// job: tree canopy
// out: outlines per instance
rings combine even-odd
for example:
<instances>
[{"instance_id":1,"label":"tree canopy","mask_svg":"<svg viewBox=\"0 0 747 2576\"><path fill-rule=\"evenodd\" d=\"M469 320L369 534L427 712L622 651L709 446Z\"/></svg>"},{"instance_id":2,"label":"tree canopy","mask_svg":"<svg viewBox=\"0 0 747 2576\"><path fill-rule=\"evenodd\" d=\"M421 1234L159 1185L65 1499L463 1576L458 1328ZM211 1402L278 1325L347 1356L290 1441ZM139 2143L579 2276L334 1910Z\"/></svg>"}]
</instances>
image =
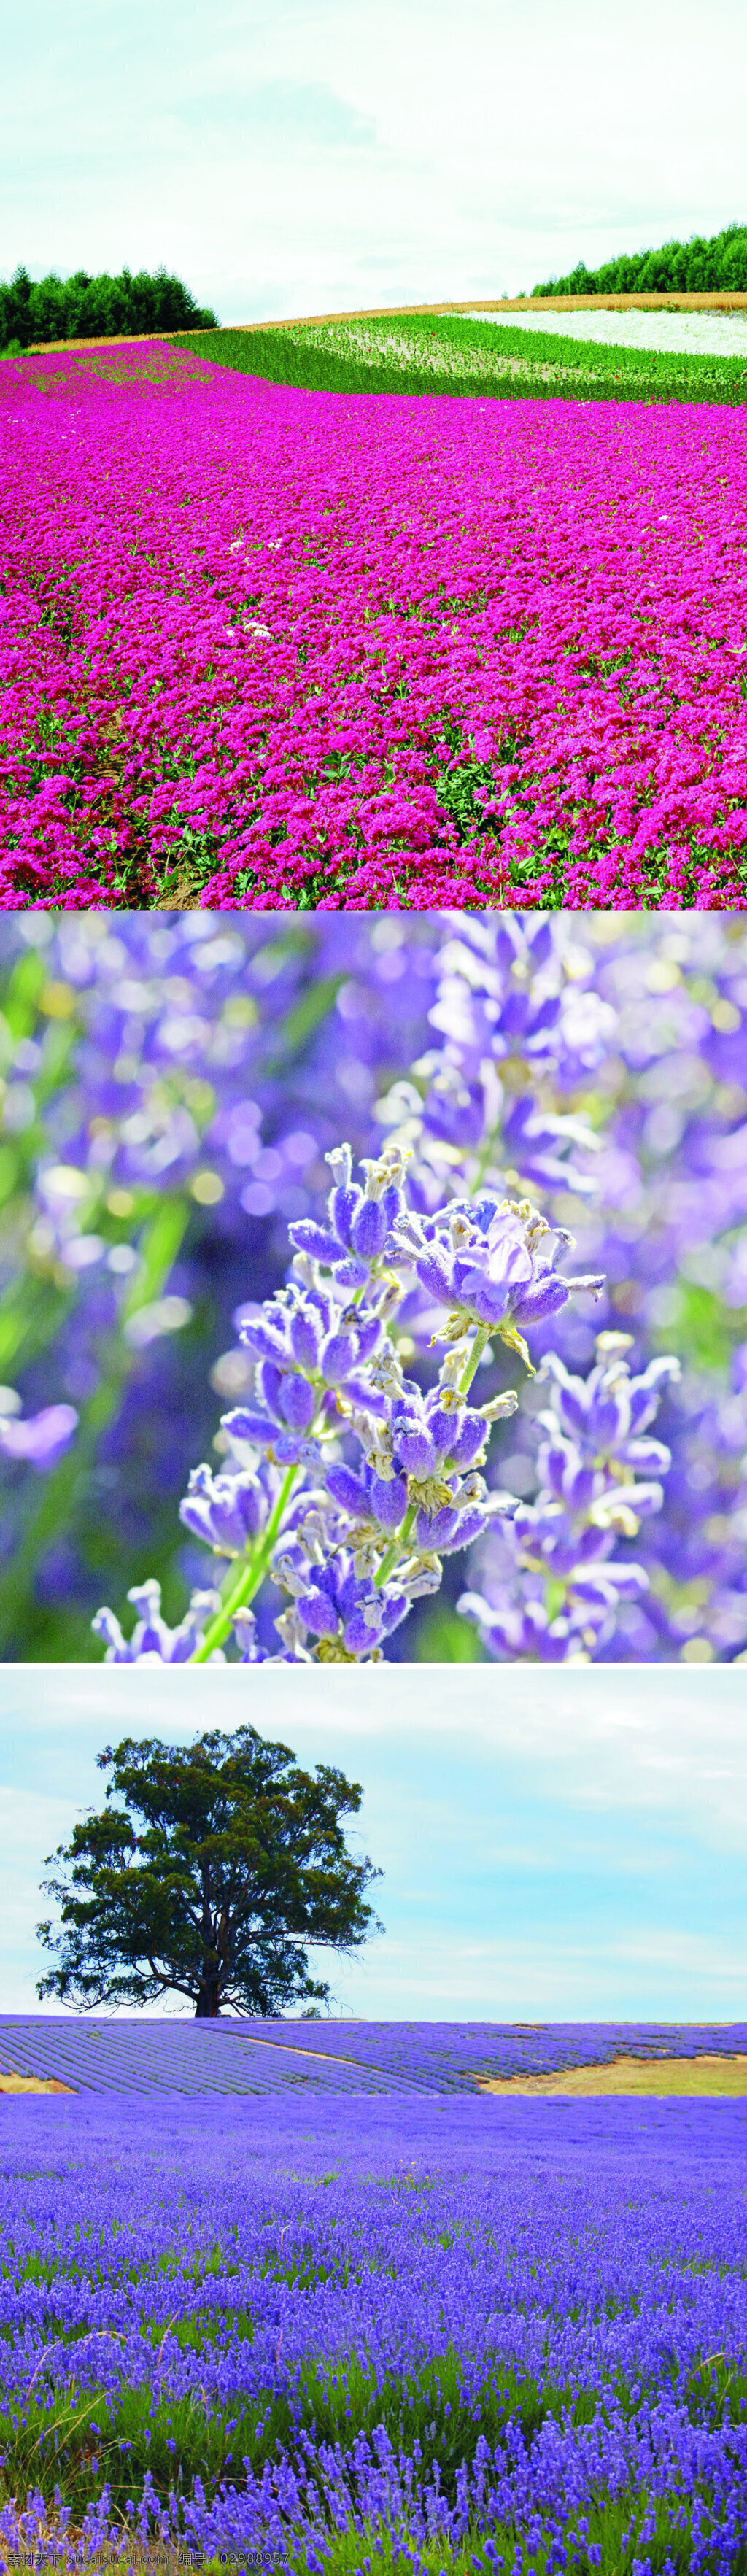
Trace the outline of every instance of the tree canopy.
<instances>
[{"instance_id":1,"label":"tree canopy","mask_svg":"<svg viewBox=\"0 0 747 2576\"><path fill-rule=\"evenodd\" d=\"M161 269L154 274L124 270L114 278L105 272L95 277L82 270L63 280L54 272L35 282L21 265L9 283L0 283L0 348L13 341L25 347L32 343L123 336L169 330L179 332L215 327L215 316L211 309L198 307L189 289L176 277Z\"/></svg>"},{"instance_id":2,"label":"tree canopy","mask_svg":"<svg viewBox=\"0 0 747 2576\"><path fill-rule=\"evenodd\" d=\"M672 239L657 249L621 254L590 272L583 261L568 275L546 281L532 289L533 296L590 295L610 293L707 293L747 291L747 225L734 223L712 237L691 236L687 242Z\"/></svg>"},{"instance_id":3,"label":"tree canopy","mask_svg":"<svg viewBox=\"0 0 747 2576\"><path fill-rule=\"evenodd\" d=\"M103 1811L89 1812L44 1865L55 1870L42 1884L60 1908L60 1925L45 1921L36 1929L56 1961L36 1986L41 2001L52 1995L79 2010L106 2004L145 2005L172 1991L193 2003L196 2017L214 2017L224 2011L269 2018L292 2004L329 2001L329 1986L310 1977L306 1945L318 1944L345 1956L381 1928L363 1892L378 1872L368 1858L355 1859L347 1849L341 1818L358 1812L363 1791L334 1767L317 1763L313 1776L300 1768L286 1745L266 1742L246 1724L230 1735L208 1731L187 1747L129 1738L97 1756L98 1769L111 1772Z\"/></svg>"}]
</instances>

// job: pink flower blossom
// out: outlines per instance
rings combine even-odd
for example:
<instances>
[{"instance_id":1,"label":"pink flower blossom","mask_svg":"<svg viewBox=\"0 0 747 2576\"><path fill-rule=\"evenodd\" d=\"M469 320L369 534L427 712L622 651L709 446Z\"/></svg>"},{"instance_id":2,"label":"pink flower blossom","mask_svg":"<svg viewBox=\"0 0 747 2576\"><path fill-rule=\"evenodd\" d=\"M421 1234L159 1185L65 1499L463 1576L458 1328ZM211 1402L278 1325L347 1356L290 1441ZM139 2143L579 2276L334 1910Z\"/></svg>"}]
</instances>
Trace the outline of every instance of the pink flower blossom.
<instances>
[{"instance_id":1,"label":"pink flower blossom","mask_svg":"<svg viewBox=\"0 0 747 2576\"><path fill-rule=\"evenodd\" d=\"M149 905L182 875L212 908L433 908L443 904L742 907L747 877L747 417L740 408L322 394L275 386L152 343L134 351L27 358L0 369L3 744L0 756L0 906Z\"/></svg>"}]
</instances>

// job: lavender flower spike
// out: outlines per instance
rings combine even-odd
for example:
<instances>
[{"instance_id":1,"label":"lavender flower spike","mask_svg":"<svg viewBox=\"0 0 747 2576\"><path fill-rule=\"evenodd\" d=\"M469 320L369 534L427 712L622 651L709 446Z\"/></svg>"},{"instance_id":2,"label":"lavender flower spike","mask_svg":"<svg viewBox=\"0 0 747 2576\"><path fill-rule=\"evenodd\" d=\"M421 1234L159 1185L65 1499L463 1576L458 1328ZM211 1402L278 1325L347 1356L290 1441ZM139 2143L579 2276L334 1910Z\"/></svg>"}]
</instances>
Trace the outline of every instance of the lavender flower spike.
<instances>
[{"instance_id":1,"label":"lavender flower spike","mask_svg":"<svg viewBox=\"0 0 747 2576\"><path fill-rule=\"evenodd\" d=\"M243 1555L262 1530L268 1509L267 1487L259 1475L246 1468L237 1475L222 1474L216 1477L205 1463L191 1472L187 1496L180 1505L180 1519L193 1534L211 1546L215 1553L231 1557Z\"/></svg>"},{"instance_id":2,"label":"lavender flower spike","mask_svg":"<svg viewBox=\"0 0 747 2576\"><path fill-rule=\"evenodd\" d=\"M632 1336L612 1331L599 1334L596 1343L596 1365L585 1381L570 1374L557 1354L546 1354L538 1375L552 1380L551 1410L539 1418L550 1433L577 1442L584 1454L601 1462L608 1453L632 1469L669 1467L671 1454L660 1443L642 1437L655 1415L665 1386L680 1379L680 1363L673 1355L653 1358L641 1376L631 1379L626 1355L632 1346Z\"/></svg>"},{"instance_id":3,"label":"lavender flower spike","mask_svg":"<svg viewBox=\"0 0 747 2576\"><path fill-rule=\"evenodd\" d=\"M450 1309L446 1333L437 1337L456 1341L471 1327L486 1336L497 1335L530 1365L520 1326L536 1324L562 1309L572 1292L585 1291L597 1297L605 1284L601 1274L567 1279L557 1271L558 1260L572 1239L563 1229L552 1229L527 1200L516 1203L487 1192L476 1201L457 1201L430 1218L409 1211L396 1219L387 1257L413 1269L419 1282L435 1302Z\"/></svg>"},{"instance_id":4,"label":"lavender flower spike","mask_svg":"<svg viewBox=\"0 0 747 2576\"><path fill-rule=\"evenodd\" d=\"M140 1615L130 1640L125 1640L118 1621L108 1608L99 1609L92 1622L93 1631L107 1643L106 1663L183 1663L190 1660L208 1621L219 1608L221 1598L216 1591L193 1592L188 1613L175 1630L169 1630L160 1613L161 1587L157 1580L151 1579L129 1590L128 1597ZM220 1650L209 1659L222 1664L225 1659Z\"/></svg>"},{"instance_id":5,"label":"lavender flower spike","mask_svg":"<svg viewBox=\"0 0 747 2576\"><path fill-rule=\"evenodd\" d=\"M304 1218L290 1225L289 1233L294 1246L332 1269L340 1284L355 1289L365 1284L369 1271L385 1252L392 1227L404 1210L403 1178L412 1153L410 1147L394 1141L385 1146L379 1158L361 1161L364 1185L354 1182L351 1150L348 1143L330 1150L325 1158L333 1170L334 1184L328 1200L328 1226Z\"/></svg>"},{"instance_id":6,"label":"lavender flower spike","mask_svg":"<svg viewBox=\"0 0 747 2576\"><path fill-rule=\"evenodd\" d=\"M568 1236L550 1229L527 1201L516 1205L488 1193L424 1219L407 1211L403 1182L406 1155L393 1143L355 1179L349 1146L333 1149L328 1230L306 1221L289 1229L296 1245L290 1278L273 1299L241 1316L240 1340L251 1355L246 1400L221 1419L221 1445L232 1461L217 1475L205 1463L192 1472L180 1515L187 1530L234 1564L219 1601L198 1595L180 1628L170 1633L161 1619L158 1586L145 1586L134 1598L142 1617L127 1643L108 1611L95 1623L114 1660L206 1660L225 1645L247 1662L266 1659L265 1635L255 1628L251 1605L268 1580L285 1592L291 1605L275 1623L283 1660L356 1661L378 1656L417 1598L439 1589L443 1558L464 1549L518 1509L514 1495L489 1489L482 1476L493 1423L515 1411L515 1390L503 1389L482 1407L470 1406L467 1394L492 1331L530 1360L518 1328L565 1304L573 1286L599 1288L601 1280L565 1281L555 1267ZM437 1382L426 1389L403 1373L402 1356L414 1346L398 1329L414 1268L418 1285L451 1309ZM594 1528L592 1552L602 1557L614 1540L613 1522ZM618 1517L628 1498L615 1488Z\"/></svg>"},{"instance_id":7,"label":"lavender flower spike","mask_svg":"<svg viewBox=\"0 0 747 2576\"><path fill-rule=\"evenodd\" d=\"M538 1454L539 1489L533 1504L518 1503L511 1524L494 1530L481 1549L481 1587L461 1595L460 1612L475 1622L487 1652L497 1660L522 1658L581 1662L613 1642L621 1619L649 1589L646 1569L638 1562L611 1560L616 1541L636 1538L642 1521L661 1511L664 1487L647 1473L653 1467L666 1474L672 1460L665 1444L641 1437L639 1428L655 1416L663 1386L679 1374L676 1360L657 1358L639 1378L631 1378L626 1356L631 1337L607 1332L597 1338L596 1364L586 1380L571 1376L554 1353L543 1362L541 1373L552 1380L552 1406L538 1418L545 1435Z\"/></svg>"}]
</instances>

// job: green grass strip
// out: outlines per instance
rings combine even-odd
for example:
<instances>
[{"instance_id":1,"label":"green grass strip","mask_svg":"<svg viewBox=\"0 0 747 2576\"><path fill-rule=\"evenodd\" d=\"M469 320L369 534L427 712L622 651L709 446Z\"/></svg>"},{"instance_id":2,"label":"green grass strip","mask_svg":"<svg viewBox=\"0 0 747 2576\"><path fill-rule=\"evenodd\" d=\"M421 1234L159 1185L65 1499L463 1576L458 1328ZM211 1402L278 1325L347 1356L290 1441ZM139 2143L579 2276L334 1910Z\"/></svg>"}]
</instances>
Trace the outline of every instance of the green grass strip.
<instances>
[{"instance_id":1,"label":"green grass strip","mask_svg":"<svg viewBox=\"0 0 747 2576\"><path fill-rule=\"evenodd\" d=\"M437 2463L442 2491L451 2505L456 2501L461 2468L473 2463L480 2438L499 2446L510 2421L530 2445L548 2419L583 2427L610 2404L629 2420L644 2396L654 2403L659 2392L656 2380L644 2391L618 2371L600 2373L596 2387L579 2387L517 2371L498 2356L487 2360L480 2386L480 2413L475 2413L473 2384L466 2385L461 2357L453 2345L408 2371L379 2376L357 2353L340 2354L338 2364L305 2362L292 2389L207 2402L197 2393L178 2396L161 2391L159 2340L153 2340L153 2373L136 2387L122 2384L115 2395L68 2386L27 2396L0 2408L0 2507L12 2496L22 2510L35 2491L52 2510L57 2487L78 2526L108 2485L112 2515L126 2524L128 2499L140 2497L147 2470L164 2505L172 2490L180 2502L192 2495L199 2477L210 2500L224 2481L242 2486L245 2459L256 2475L283 2453L294 2457L301 2432L311 2437L316 2453L337 2445L348 2455L357 2439L383 2425L396 2452L418 2459L419 2477L427 2480ZM747 2370L717 2354L700 2361L677 2381L676 2394L696 2424L747 2423ZM205 2313L161 2332L166 2349L172 2340L182 2351L211 2349L227 2331L225 2310L212 2321ZM241 2340L252 2341L254 2320L248 2312L233 2312ZM316 2481L323 2504L322 2468Z\"/></svg>"},{"instance_id":2,"label":"green grass strip","mask_svg":"<svg viewBox=\"0 0 747 2576\"><path fill-rule=\"evenodd\" d=\"M222 330L172 338L172 344L233 370L297 388L349 394L366 393L470 397L474 399L573 399L583 402L701 403L739 406L747 402L747 357L637 349L612 343L591 344L559 334L448 316L277 326L252 331Z\"/></svg>"}]
</instances>

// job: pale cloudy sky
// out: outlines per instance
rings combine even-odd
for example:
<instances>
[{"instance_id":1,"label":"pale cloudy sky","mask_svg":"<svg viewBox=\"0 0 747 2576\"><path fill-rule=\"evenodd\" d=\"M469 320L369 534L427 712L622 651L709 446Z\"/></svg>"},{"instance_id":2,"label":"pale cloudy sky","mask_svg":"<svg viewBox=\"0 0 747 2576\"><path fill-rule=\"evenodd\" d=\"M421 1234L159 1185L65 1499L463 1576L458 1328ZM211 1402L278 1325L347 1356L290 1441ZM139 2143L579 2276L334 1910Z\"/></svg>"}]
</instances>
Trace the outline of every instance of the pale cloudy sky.
<instances>
[{"instance_id":1,"label":"pale cloudy sky","mask_svg":"<svg viewBox=\"0 0 747 2576\"><path fill-rule=\"evenodd\" d=\"M209 1727L251 1722L263 1736L288 1743L302 1764L331 1760L365 1787L359 1842L384 1870L375 1897L386 1931L352 1965L332 1965L332 1983L344 2011L389 2018L584 2019L743 2019L747 1973L747 1720L744 1673L735 1668L660 1668L417 1667L224 1670L29 1666L0 1670L0 1841L4 1862L0 1925L3 2009L34 2012L43 1956L34 1939L43 1859L88 1805L103 1803L104 1783L94 1764L102 1745L129 1733L185 1742Z\"/></svg>"},{"instance_id":2,"label":"pale cloudy sky","mask_svg":"<svg viewBox=\"0 0 747 2576\"><path fill-rule=\"evenodd\" d=\"M32 274L167 264L227 321L399 302L513 294L573 265L746 218L747 19L742 0L630 0L623 11L588 0L425 0L105 0L29 0L5 22L0 120L0 275L24 261Z\"/></svg>"}]
</instances>

